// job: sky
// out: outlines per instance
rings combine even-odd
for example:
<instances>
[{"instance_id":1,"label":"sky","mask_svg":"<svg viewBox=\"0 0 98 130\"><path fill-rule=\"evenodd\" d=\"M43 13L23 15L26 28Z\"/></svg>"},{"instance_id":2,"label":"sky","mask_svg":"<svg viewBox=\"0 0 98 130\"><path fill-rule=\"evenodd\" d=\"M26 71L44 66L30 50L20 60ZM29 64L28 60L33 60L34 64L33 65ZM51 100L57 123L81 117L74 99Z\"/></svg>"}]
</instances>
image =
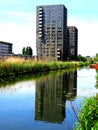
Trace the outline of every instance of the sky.
<instances>
[{"instance_id":1,"label":"sky","mask_svg":"<svg viewBox=\"0 0 98 130\"><path fill-rule=\"evenodd\" d=\"M83 56L95 56L98 51L98 47L97 49L98 43L98 0L47 0L49 1L45 0L0 0L0 41L3 41L13 43L13 52L16 54L21 54L22 52L22 48L24 47L31 46L33 50L33 54L36 55L36 6L39 5L43 5L60 4L64 4L66 7L68 12L67 13L68 18L67 21L67 25L70 26L76 26L78 30L78 54L80 54Z\"/></svg>"}]
</instances>

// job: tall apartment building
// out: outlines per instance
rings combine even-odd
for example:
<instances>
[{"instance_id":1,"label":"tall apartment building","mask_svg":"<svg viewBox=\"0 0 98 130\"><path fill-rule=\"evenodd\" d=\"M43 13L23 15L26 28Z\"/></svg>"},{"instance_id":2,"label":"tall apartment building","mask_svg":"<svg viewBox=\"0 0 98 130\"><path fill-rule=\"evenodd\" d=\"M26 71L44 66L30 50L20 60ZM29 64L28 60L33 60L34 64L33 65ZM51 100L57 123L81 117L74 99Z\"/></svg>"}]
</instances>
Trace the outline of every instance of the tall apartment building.
<instances>
[{"instance_id":1,"label":"tall apartment building","mask_svg":"<svg viewBox=\"0 0 98 130\"><path fill-rule=\"evenodd\" d=\"M67 32L67 36L68 40L67 38L68 44L68 59L71 60L76 60L77 59L78 47L78 31L76 27L74 26L69 26Z\"/></svg>"},{"instance_id":2,"label":"tall apartment building","mask_svg":"<svg viewBox=\"0 0 98 130\"><path fill-rule=\"evenodd\" d=\"M0 41L0 55L5 55L12 54L12 43L11 43Z\"/></svg>"},{"instance_id":3,"label":"tall apartment building","mask_svg":"<svg viewBox=\"0 0 98 130\"><path fill-rule=\"evenodd\" d=\"M45 5L43 6L37 6L36 23L36 39L37 55L39 59L42 58L42 59L53 60L66 60L67 58L67 52L68 48L67 41L67 10L65 6L63 5Z\"/></svg>"}]
</instances>

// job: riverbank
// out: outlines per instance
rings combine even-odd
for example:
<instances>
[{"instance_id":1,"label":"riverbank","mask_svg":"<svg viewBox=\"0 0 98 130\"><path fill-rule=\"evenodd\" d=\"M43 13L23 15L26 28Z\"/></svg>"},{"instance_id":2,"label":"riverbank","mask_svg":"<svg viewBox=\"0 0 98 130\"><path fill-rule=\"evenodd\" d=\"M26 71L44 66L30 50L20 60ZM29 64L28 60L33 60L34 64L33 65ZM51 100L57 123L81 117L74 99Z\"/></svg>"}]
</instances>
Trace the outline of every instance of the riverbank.
<instances>
[{"instance_id":1,"label":"riverbank","mask_svg":"<svg viewBox=\"0 0 98 130\"><path fill-rule=\"evenodd\" d=\"M84 104L81 110L77 125L76 124L76 129L74 130L97 130L98 128L98 93L97 95L89 98L85 99Z\"/></svg>"},{"instance_id":2,"label":"riverbank","mask_svg":"<svg viewBox=\"0 0 98 130\"><path fill-rule=\"evenodd\" d=\"M35 75L41 73L50 72L50 71L63 69L74 68L79 67L86 66L89 64L86 62L45 62L39 61L41 62L35 62L31 60L26 60L20 59L22 60L11 60L1 61L0 64L0 81L4 81L9 79L14 80L20 77L28 76L33 75Z\"/></svg>"}]
</instances>

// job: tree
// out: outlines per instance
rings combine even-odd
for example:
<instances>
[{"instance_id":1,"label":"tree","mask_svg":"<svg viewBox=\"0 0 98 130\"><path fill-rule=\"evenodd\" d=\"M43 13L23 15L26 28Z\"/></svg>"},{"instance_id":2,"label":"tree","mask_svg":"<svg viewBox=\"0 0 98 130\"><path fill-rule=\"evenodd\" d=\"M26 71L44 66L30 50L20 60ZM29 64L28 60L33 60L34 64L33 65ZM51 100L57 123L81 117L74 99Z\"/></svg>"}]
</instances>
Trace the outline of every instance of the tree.
<instances>
[{"instance_id":1,"label":"tree","mask_svg":"<svg viewBox=\"0 0 98 130\"><path fill-rule=\"evenodd\" d=\"M98 61L98 53L96 53L96 56L95 60Z\"/></svg>"},{"instance_id":2,"label":"tree","mask_svg":"<svg viewBox=\"0 0 98 130\"><path fill-rule=\"evenodd\" d=\"M23 47L22 52L22 53L24 56L26 52L25 47Z\"/></svg>"},{"instance_id":3,"label":"tree","mask_svg":"<svg viewBox=\"0 0 98 130\"><path fill-rule=\"evenodd\" d=\"M31 47L28 48L29 53L28 51L30 57L31 55L32 57L33 52Z\"/></svg>"},{"instance_id":4,"label":"tree","mask_svg":"<svg viewBox=\"0 0 98 130\"><path fill-rule=\"evenodd\" d=\"M27 45L26 50L26 55L29 55L29 47Z\"/></svg>"},{"instance_id":5,"label":"tree","mask_svg":"<svg viewBox=\"0 0 98 130\"><path fill-rule=\"evenodd\" d=\"M80 61L86 62L87 60L87 58L80 55L80 54L77 56L77 60Z\"/></svg>"},{"instance_id":6,"label":"tree","mask_svg":"<svg viewBox=\"0 0 98 130\"><path fill-rule=\"evenodd\" d=\"M29 46L25 47L27 48L23 47L22 52L23 56L24 55L32 56L33 52L32 48L30 46L28 47Z\"/></svg>"}]
</instances>

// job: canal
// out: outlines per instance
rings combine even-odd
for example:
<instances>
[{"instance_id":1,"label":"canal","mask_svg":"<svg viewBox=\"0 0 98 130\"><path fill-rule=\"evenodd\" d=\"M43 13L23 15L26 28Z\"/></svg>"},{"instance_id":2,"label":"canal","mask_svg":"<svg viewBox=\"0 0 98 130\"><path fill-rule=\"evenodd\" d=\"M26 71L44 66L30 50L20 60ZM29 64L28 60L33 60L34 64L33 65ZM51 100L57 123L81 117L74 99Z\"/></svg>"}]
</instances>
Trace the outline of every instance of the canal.
<instances>
[{"instance_id":1,"label":"canal","mask_svg":"<svg viewBox=\"0 0 98 130\"><path fill-rule=\"evenodd\" d=\"M55 130L72 130L73 125L74 125L77 120L77 116L81 108L84 98L87 97L95 95L98 93L98 89L96 87L97 82L95 77L97 73L95 69L84 68L79 70L73 71L69 71L67 72L63 70L64 71L58 71L49 73L36 78L31 78L33 79L17 82L12 84L2 85L0 87L0 130Z\"/></svg>"}]
</instances>

